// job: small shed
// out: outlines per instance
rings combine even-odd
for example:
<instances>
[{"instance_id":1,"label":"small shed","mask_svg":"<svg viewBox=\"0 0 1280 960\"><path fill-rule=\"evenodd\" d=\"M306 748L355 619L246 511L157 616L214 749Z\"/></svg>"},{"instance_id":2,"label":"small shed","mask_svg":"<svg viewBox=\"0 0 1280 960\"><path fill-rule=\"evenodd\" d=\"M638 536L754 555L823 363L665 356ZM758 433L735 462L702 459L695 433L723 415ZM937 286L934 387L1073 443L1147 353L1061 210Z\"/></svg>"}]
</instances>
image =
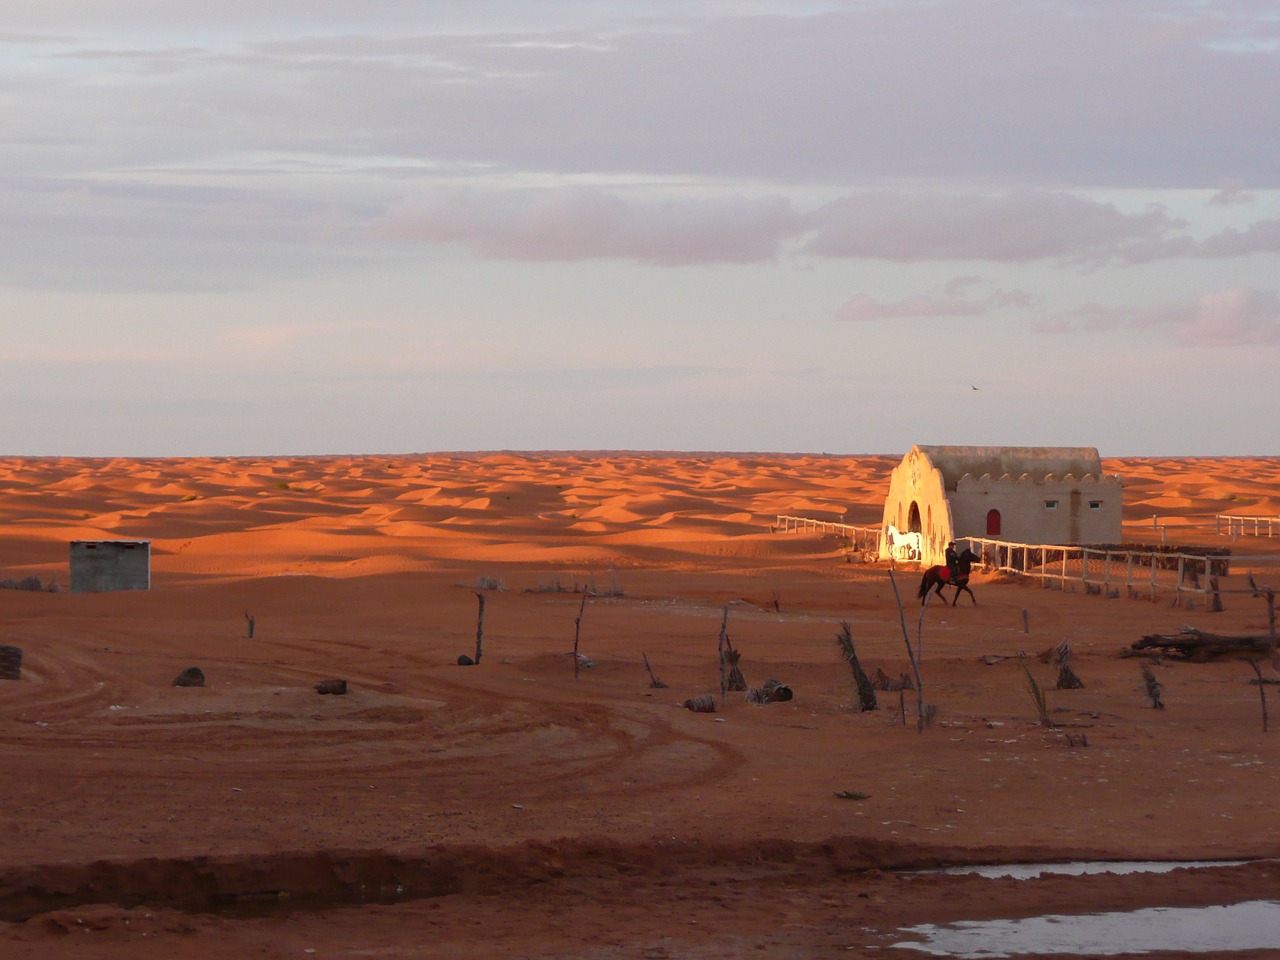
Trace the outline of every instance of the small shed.
<instances>
[{"instance_id":1,"label":"small shed","mask_svg":"<svg viewBox=\"0 0 1280 960\"><path fill-rule=\"evenodd\" d=\"M150 586L150 540L114 540L110 541L70 541L70 593L100 592L124 590L148 590Z\"/></svg>"},{"instance_id":2,"label":"small shed","mask_svg":"<svg viewBox=\"0 0 1280 960\"><path fill-rule=\"evenodd\" d=\"M1118 475L1104 475L1096 447L1019 447L915 445L892 472L883 517L882 557L918 559L925 564L942 563L947 542L966 537L984 537L1022 543L1059 545L1121 542L1122 481ZM908 553L894 552L893 540L901 541L908 534Z\"/></svg>"}]
</instances>

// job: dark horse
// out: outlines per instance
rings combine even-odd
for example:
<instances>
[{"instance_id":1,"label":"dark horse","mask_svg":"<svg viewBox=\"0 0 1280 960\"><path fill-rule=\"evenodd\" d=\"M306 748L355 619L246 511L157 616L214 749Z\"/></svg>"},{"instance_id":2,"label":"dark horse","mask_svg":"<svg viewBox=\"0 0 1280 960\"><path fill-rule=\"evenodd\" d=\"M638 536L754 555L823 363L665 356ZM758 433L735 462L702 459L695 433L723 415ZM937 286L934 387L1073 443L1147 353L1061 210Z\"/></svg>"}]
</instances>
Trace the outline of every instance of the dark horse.
<instances>
[{"instance_id":1,"label":"dark horse","mask_svg":"<svg viewBox=\"0 0 1280 960\"><path fill-rule=\"evenodd\" d=\"M948 585L957 587L951 606L955 606L962 591L968 593L976 606L976 598L968 586L969 577L972 564L982 559L970 549L966 549L958 558L954 573L945 565L932 566L924 572L918 594L923 606L931 589L936 591L939 597L945 602L943 587Z\"/></svg>"}]
</instances>

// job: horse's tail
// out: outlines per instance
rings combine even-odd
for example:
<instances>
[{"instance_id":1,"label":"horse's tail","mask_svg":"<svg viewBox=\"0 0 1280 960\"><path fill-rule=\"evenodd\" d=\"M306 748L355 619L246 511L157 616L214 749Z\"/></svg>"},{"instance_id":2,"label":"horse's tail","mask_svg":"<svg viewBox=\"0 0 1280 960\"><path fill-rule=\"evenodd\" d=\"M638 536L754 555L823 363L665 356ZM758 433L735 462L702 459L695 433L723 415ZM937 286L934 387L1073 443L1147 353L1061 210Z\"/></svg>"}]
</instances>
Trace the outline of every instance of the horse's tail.
<instances>
[{"instance_id":1,"label":"horse's tail","mask_svg":"<svg viewBox=\"0 0 1280 960\"><path fill-rule=\"evenodd\" d=\"M922 578L920 586L917 594L917 598L923 600L928 593L929 585L929 580L928 571L926 571Z\"/></svg>"}]
</instances>

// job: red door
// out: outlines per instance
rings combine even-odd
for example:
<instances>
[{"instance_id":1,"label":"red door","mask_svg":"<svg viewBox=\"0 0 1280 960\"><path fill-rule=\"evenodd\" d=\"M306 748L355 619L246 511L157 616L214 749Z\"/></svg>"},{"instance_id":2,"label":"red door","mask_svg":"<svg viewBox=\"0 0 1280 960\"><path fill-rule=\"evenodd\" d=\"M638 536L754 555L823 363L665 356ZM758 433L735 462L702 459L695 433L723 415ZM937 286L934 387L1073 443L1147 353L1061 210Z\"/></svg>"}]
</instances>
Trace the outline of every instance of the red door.
<instances>
[{"instance_id":1,"label":"red door","mask_svg":"<svg viewBox=\"0 0 1280 960\"><path fill-rule=\"evenodd\" d=\"M999 536L1001 533L1001 516L999 510L993 509L988 512L986 522L986 532L988 536Z\"/></svg>"}]
</instances>

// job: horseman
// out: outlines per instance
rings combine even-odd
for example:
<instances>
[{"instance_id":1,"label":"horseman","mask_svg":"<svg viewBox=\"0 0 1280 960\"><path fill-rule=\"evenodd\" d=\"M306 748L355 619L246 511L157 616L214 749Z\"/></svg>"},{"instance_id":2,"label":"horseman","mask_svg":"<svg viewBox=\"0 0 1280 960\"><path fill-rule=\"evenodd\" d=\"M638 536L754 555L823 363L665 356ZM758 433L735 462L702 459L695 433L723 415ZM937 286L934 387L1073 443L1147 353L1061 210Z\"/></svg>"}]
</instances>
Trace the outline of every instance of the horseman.
<instances>
[{"instance_id":1,"label":"horseman","mask_svg":"<svg viewBox=\"0 0 1280 960\"><path fill-rule=\"evenodd\" d=\"M956 550L954 540L948 543L945 553L945 562L948 572L948 581L954 584L956 580L959 567L959 556Z\"/></svg>"}]
</instances>

